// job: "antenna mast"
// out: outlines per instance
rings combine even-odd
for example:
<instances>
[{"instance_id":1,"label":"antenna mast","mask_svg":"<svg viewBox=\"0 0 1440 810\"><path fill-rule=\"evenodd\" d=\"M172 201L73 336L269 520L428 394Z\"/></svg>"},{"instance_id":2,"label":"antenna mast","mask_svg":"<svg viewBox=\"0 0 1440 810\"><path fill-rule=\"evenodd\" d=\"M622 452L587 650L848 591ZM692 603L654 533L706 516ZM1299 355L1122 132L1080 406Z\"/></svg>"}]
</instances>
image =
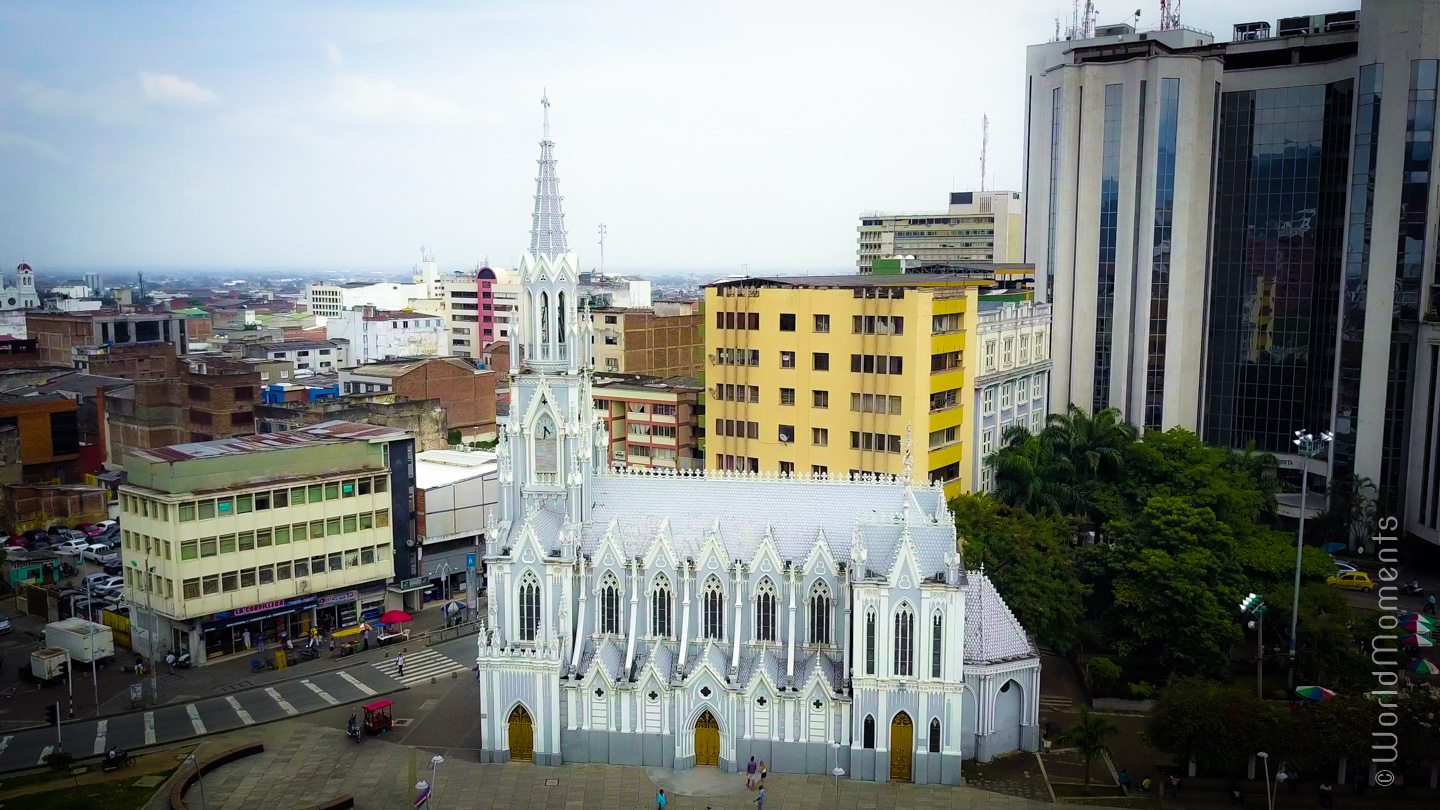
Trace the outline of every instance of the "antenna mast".
<instances>
[{"instance_id":1,"label":"antenna mast","mask_svg":"<svg viewBox=\"0 0 1440 810\"><path fill-rule=\"evenodd\" d=\"M988 115L982 115L982 147L980 155L980 169L981 173L980 186L980 191L984 193L987 165L988 137Z\"/></svg>"},{"instance_id":2,"label":"antenna mast","mask_svg":"<svg viewBox=\"0 0 1440 810\"><path fill-rule=\"evenodd\" d=\"M1181 27L1180 18L1180 12L1181 0L1160 0L1160 26L1161 30L1173 30Z\"/></svg>"},{"instance_id":3,"label":"antenna mast","mask_svg":"<svg viewBox=\"0 0 1440 810\"><path fill-rule=\"evenodd\" d=\"M604 275L604 252L605 238L607 229L605 224L601 223L598 228L599 236L600 264L600 273L603 278Z\"/></svg>"}]
</instances>

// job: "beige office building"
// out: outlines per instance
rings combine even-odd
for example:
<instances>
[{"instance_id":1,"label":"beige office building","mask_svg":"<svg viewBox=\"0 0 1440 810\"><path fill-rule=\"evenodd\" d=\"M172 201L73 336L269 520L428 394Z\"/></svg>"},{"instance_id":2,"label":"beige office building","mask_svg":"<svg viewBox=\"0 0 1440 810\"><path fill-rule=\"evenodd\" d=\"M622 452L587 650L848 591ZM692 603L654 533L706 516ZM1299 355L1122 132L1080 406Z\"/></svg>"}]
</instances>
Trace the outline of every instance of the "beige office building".
<instances>
[{"instance_id":1,"label":"beige office building","mask_svg":"<svg viewBox=\"0 0 1440 810\"><path fill-rule=\"evenodd\" d=\"M1008 263L1020 261L1024 246L1023 207L1021 193L1012 191L951 192L948 210L904 213L866 212L860 218L857 263L860 274L871 273L875 259L899 255L913 256L917 265L956 263Z\"/></svg>"}]
</instances>

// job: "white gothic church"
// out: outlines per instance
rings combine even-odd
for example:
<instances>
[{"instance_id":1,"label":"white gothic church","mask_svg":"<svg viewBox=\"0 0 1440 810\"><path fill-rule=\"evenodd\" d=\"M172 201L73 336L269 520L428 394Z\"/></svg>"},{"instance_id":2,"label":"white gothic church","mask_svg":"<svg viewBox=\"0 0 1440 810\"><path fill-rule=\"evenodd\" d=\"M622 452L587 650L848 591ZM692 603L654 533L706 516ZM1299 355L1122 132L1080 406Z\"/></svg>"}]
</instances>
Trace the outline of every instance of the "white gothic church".
<instances>
[{"instance_id":1,"label":"white gothic church","mask_svg":"<svg viewBox=\"0 0 1440 810\"><path fill-rule=\"evenodd\" d=\"M511 339L511 409L499 440L500 513L487 518L488 616L478 647L485 761L596 762L676 768L715 766L734 772L753 756L778 772L828 773L838 764L853 779L959 784L961 760L1036 749L1040 664L1037 649L984 574L963 569L953 520L939 486L918 486L909 481L782 478L773 474L627 472L607 469L604 428L591 406L591 322L577 306L578 263L573 253L524 257L521 330Z\"/></svg>"}]
</instances>

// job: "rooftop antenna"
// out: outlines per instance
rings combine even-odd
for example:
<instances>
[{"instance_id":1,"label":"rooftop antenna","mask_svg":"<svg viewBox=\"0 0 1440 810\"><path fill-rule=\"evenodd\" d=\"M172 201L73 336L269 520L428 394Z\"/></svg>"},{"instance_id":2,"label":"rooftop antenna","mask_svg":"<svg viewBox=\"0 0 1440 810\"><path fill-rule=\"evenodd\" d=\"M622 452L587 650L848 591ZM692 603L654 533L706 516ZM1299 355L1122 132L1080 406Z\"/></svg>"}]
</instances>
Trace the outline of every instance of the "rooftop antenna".
<instances>
[{"instance_id":1,"label":"rooftop antenna","mask_svg":"<svg viewBox=\"0 0 1440 810\"><path fill-rule=\"evenodd\" d=\"M1085 7L1085 13L1083 38L1090 38L1094 36L1094 22L1098 15L1098 11L1094 5L1093 0L1086 0Z\"/></svg>"},{"instance_id":2,"label":"rooftop antenna","mask_svg":"<svg viewBox=\"0 0 1440 810\"><path fill-rule=\"evenodd\" d=\"M1160 30L1174 30L1181 28L1180 17L1180 12L1181 0L1160 0Z\"/></svg>"},{"instance_id":3,"label":"rooftop antenna","mask_svg":"<svg viewBox=\"0 0 1440 810\"><path fill-rule=\"evenodd\" d=\"M604 275L604 249L606 233L607 229L605 224L601 223L598 228L599 234L600 266L600 273L603 278Z\"/></svg>"},{"instance_id":4,"label":"rooftop antenna","mask_svg":"<svg viewBox=\"0 0 1440 810\"><path fill-rule=\"evenodd\" d=\"M980 170L981 176L980 189L981 193L985 191L985 184L987 165L988 135L988 113L982 116L982 147L980 155Z\"/></svg>"},{"instance_id":5,"label":"rooftop antenna","mask_svg":"<svg viewBox=\"0 0 1440 810\"><path fill-rule=\"evenodd\" d=\"M542 87L542 99L541 103L544 110L543 137L546 140L550 140L548 112L550 105L548 101L548 91Z\"/></svg>"}]
</instances>

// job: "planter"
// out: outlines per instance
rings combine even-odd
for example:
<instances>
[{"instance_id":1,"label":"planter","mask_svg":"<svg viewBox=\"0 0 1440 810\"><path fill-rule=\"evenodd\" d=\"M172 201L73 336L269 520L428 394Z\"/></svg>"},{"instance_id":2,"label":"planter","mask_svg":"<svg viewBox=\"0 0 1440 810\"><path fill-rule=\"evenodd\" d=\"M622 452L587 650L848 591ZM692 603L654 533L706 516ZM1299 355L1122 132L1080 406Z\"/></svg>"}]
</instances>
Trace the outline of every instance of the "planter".
<instances>
[{"instance_id":1,"label":"planter","mask_svg":"<svg viewBox=\"0 0 1440 810\"><path fill-rule=\"evenodd\" d=\"M1155 700L1134 700L1114 698L1094 698L1091 706L1098 711L1106 711L1140 713L1148 713L1154 709Z\"/></svg>"}]
</instances>

